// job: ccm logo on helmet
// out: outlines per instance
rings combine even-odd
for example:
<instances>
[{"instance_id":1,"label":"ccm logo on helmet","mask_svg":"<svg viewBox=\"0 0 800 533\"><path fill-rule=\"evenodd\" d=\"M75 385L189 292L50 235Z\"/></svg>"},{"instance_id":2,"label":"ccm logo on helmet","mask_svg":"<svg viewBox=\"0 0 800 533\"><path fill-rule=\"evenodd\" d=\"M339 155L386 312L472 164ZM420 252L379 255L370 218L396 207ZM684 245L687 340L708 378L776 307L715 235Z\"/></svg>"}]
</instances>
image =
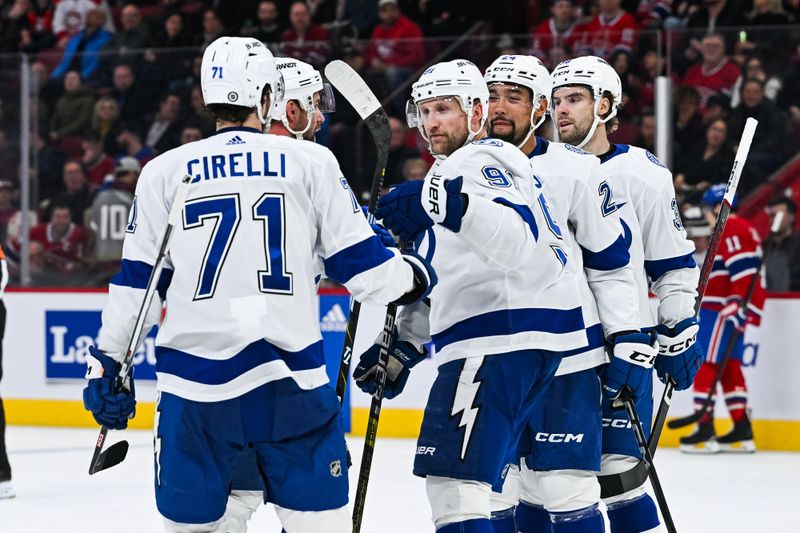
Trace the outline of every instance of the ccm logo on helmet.
<instances>
[{"instance_id":1,"label":"ccm logo on helmet","mask_svg":"<svg viewBox=\"0 0 800 533\"><path fill-rule=\"evenodd\" d=\"M563 443L568 443L572 442L581 443L584 437L584 434L558 433L553 433L537 432L534 439L538 442Z\"/></svg>"}]
</instances>

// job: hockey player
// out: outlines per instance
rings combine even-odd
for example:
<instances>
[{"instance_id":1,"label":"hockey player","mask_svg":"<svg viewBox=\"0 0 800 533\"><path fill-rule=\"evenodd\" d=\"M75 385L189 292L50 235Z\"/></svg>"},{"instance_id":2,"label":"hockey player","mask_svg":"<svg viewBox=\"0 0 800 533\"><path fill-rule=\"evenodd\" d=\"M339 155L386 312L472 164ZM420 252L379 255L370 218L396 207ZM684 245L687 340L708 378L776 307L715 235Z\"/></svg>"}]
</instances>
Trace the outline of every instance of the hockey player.
<instances>
[{"instance_id":1,"label":"hockey player","mask_svg":"<svg viewBox=\"0 0 800 533\"><path fill-rule=\"evenodd\" d=\"M534 135L534 130L543 122L552 84L550 73L536 57L507 54L495 60L486 72L485 79L490 89L488 134L517 146L529 157L535 178L544 183L555 212L565 214L567 230L563 235L577 252L571 257L578 264L584 316L589 342L587 348L566 354L542 401L536 407L521 440L521 494L515 494L513 480L507 482L501 497L495 493L493 520L496 532L513 531L513 506L520 500L516 515L518 530L523 532L554 531L605 531L599 507L600 491L595 475L601 469L601 387L597 369L607 362L605 352L606 338L614 350L610 367L606 370L605 393L614 399L624 385L630 386L637 398L651 392L643 388L650 385L651 365L656 356L655 334L639 332L638 296L625 233L617 212L604 211L602 191L611 186L600 177L600 163L592 154L565 144L550 142Z\"/></svg>"},{"instance_id":2,"label":"hockey player","mask_svg":"<svg viewBox=\"0 0 800 533\"><path fill-rule=\"evenodd\" d=\"M348 495L345 448L338 401L325 372L315 298L314 259L324 257L327 275L344 283L357 299L406 304L426 296L436 279L425 259L385 248L369 228L330 151L312 143L263 134L263 125L268 122L271 99L282 97L282 82L271 53L257 39L222 36L206 48L200 72L204 100L218 127L214 136L173 149L148 163L141 175L124 245L121 273L112 280L97 347L90 348L84 403L98 422L114 429L124 429L135 405L134 389L117 391L112 387L150 271L180 175L192 176L189 195L182 212L182 224L173 232L168 265L157 287L168 308L156 342L159 397L155 425L155 498L168 532L226 532L225 507L235 459L246 447L255 448L262 481L286 532L350 532L351 522L346 506ZM148 310L147 325L155 324L162 312L158 303Z\"/></svg>"},{"instance_id":3,"label":"hockey player","mask_svg":"<svg viewBox=\"0 0 800 533\"><path fill-rule=\"evenodd\" d=\"M438 268L439 284L430 297L430 308L423 303L404 309L398 319L398 339L390 351L386 398L400 394L412 367L424 357L422 346L432 339L437 351L438 373L428 399L418 443L413 473L425 477L433 521L439 533L493 531L490 519L490 488L498 479L532 409L551 380L565 350L582 348L587 343L577 284L565 272L575 260L562 232L563 226L550 209L544 184L532 179L528 158L510 143L485 137L484 125L488 112L489 91L478 68L467 60L455 60L430 66L413 86L408 108L409 125L417 126L437 161L424 181L401 183L381 200L376 216L404 241L418 240L418 250ZM378 350L374 347L363 354L354 374L358 386L372 393Z\"/></svg>"},{"instance_id":4,"label":"hockey player","mask_svg":"<svg viewBox=\"0 0 800 533\"><path fill-rule=\"evenodd\" d=\"M616 114L621 102L621 82L616 72L605 60L591 55L562 62L552 71L553 83L551 113L561 140L589 151L600 159L602 175L606 176L608 187L602 187L595 192L601 198L603 213L618 211L621 219L630 232L630 256L635 271L641 327L654 327L658 334L659 354L655 361L655 368L662 381L667 374L677 382L677 391L689 388L702 359L702 349L696 341L698 327L693 310L699 271L692 257L694 246L686 238L674 193L671 174L654 155L641 148L610 143L607 136L615 126ZM603 402L603 433L601 474L625 472L639 462L640 453L625 412L613 409L607 395ZM605 500L612 532L643 532L656 528L659 522L654 503L642 486L621 495ZM652 394L645 394L636 401L636 408L648 433L652 417ZM657 316L651 310L648 295L649 290L659 298ZM610 366L603 378L608 381Z\"/></svg>"},{"instance_id":5,"label":"hockey player","mask_svg":"<svg viewBox=\"0 0 800 533\"><path fill-rule=\"evenodd\" d=\"M706 348L706 359L698 371L694 384L695 410L703 408L731 335L737 330L738 337L720 380L728 410L733 421L733 430L716 439L713 423L713 409L701 419L695 432L680 439L681 450L686 452L755 451L752 429L747 410L747 388L741 368L744 330L748 324L759 326L765 298L765 291L757 269L761 252L759 234L748 220L731 213L728 218L701 307L698 342ZM726 184L717 184L706 190L701 200L709 225L714 226L726 188ZM754 293L745 310L742 305L751 283L756 283Z\"/></svg>"}]
</instances>

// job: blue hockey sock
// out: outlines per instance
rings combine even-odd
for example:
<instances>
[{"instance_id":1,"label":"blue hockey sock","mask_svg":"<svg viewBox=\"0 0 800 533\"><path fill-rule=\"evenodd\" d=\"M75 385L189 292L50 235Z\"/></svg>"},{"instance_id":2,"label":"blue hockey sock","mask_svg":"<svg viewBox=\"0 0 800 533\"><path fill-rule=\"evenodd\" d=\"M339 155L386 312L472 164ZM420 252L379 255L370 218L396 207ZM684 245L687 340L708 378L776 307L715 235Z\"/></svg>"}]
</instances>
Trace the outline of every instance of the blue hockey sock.
<instances>
[{"instance_id":1,"label":"blue hockey sock","mask_svg":"<svg viewBox=\"0 0 800 533\"><path fill-rule=\"evenodd\" d=\"M550 515L542 506L520 501L517 507L516 516L516 521L518 525L518 531L521 533L552 533Z\"/></svg>"},{"instance_id":2,"label":"blue hockey sock","mask_svg":"<svg viewBox=\"0 0 800 533\"><path fill-rule=\"evenodd\" d=\"M492 522L488 519L477 519L457 522L448 524L437 528L437 533L494 533Z\"/></svg>"},{"instance_id":3,"label":"blue hockey sock","mask_svg":"<svg viewBox=\"0 0 800 533\"><path fill-rule=\"evenodd\" d=\"M605 529L605 525L602 515L599 510L599 503L594 505L574 511L564 512L556 512L550 513L553 533L604 533Z\"/></svg>"},{"instance_id":4,"label":"blue hockey sock","mask_svg":"<svg viewBox=\"0 0 800 533\"><path fill-rule=\"evenodd\" d=\"M515 508L513 507L500 511L492 512L491 519L491 525L492 523L494 533L517 533L517 527L515 519Z\"/></svg>"},{"instance_id":5,"label":"blue hockey sock","mask_svg":"<svg viewBox=\"0 0 800 533\"><path fill-rule=\"evenodd\" d=\"M652 529L660 524L655 504L649 494L646 493L631 500L622 501L609 505L607 512L609 519L612 533L638 533Z\"/></svg>"}]
</instances>

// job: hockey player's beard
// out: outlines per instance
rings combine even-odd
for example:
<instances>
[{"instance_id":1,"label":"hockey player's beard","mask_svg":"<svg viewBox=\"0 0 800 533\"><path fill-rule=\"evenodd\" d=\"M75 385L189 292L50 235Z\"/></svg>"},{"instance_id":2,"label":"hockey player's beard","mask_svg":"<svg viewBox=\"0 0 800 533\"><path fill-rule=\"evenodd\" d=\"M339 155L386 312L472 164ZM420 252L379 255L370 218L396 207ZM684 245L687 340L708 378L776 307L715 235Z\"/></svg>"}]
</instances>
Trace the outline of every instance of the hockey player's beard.
<instances>
[{"instance_id":1,"label":"hockey player's beard","mask_svg":"<svg viewBox=\"0 0 800 533\"><path fill-rule=\"evenodd\" d=\"M521 143L527 133L528 132L521 132L517 135L516 125L512 120L497 118L489 121L489 125L488 132L491 137L499 139L503 141L508 142L517 146ZM502 121L508 125L509 129L506 133L501 133L496 126L497 121Z\"/></svg>"},{"instance_id":2,"label":"hockey player's beard","mask_svg":"<svg viewBox=\"0 0 800 533\"><path fill-rule=\"evenodd\" d=\"M468 136L464 134L459 135L440 132L432 134L429 141L432 153L436 155L443 155L448 157L465 144Z\"/></svg>"},{"instance_id":3,"label":"hockey player's beard","mask_svg":"<svg viewBox=\"0 0 800 533\"><path fill-rule=\"evenodd\" d=\"M583 142L588 133L591 128L591 122L585 125L586 126L572 122L572 127L569 131L565 132L559 126L559 140L560 142L576 146Z\"/></svg>"}]
</instances>

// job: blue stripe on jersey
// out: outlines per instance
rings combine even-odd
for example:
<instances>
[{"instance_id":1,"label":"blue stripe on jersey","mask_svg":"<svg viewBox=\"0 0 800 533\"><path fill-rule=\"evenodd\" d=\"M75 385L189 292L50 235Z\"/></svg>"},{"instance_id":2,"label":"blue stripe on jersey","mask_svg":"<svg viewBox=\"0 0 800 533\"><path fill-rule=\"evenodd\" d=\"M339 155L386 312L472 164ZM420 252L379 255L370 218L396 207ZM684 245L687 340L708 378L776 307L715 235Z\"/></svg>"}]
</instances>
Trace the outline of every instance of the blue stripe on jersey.
<instances>
[{"instance_id":1,"label":"blue stripe on jersey","mask_svg":"<svg viewBox=\"0 0 800 533\"><path fill-rule=\"evenodd\" d=\"M728 265L729 275L733 277L747 270L753 269L754 270L758 268L760 262L760 258L756 257L747 257L732 262Z\"/></svg>"},{"instance_id":2,"label":"blue stripe on jersey","mask_svg":"<svg viewBox=\"0 0 800 533\"><path fill-rule=\"evenodd\" d=\"M255 128L243 126L234 126L232 127L228 127L220 129L212 133L211 135L218 135L236 131L263 134L263 132Z\"/></svg>"},{"instance_id":3,"label":"blue stripe on jersey","mask_svg":"<svg viewBox=\"0 0 800 533\"><path fill-rule=\"evenodd\" d=\"M323 340L318 341L297 352L291 352L279 348L262 339L254 342L247 346L240 352L229 359L215 360L200 357L175 349L157 346L155 352L157 360L156 371L177 376L186 380L207 385L218 385L226 383L263 364L273 361L282 360L293 371L307 370L317 368L325 364L323 353Z\"/></svg>"},{"instance_id":4,"label":"blue stripe on jersey","mask_svg":"<svg viewBox=\"0 0 800 533\"><path fill-rule=\"evenodd\" d=\"M154 267L146 262L122 259L120 272L115 275L109 282L115 285L137 289L145 290ZM171 282L173 270L165 268L162 271L156 288L162 300L166 297L166 292Z\"/></svg>"},{"instance_id":5,"label":"blue stripe on jersey","mask_svg":"<svg viewBox=\"0 0 800 533\"><path fill-rule=\"evenodd\" d=\"M457 323L439 333L431 335L437 350L456 342L476 338L492 336L509 335L526 332L543 332L557 334L570 333L584 329L581 307L567 310L544 308L531 308L500 310L490 312L474 316Z\"/></svg>"},{"instance_id":6,"label":"blue stripe on jersey","mask_svg":"<svg viewBox=\"0 0 800 533\"><path fill-rule=\"evenodd\" d=\"M606 271L615 270L623 267L630 263L630 255L625 236L620 235L617 240L606 248L598 252L593 252L581 246L584 266L596 270Z\"/></svg>"},{"instance_id":7,"label":"blue stripe on jersey","mask_svg":"<svg viewBox=\"0 0 800 533\"><path fill-rule=\"evenodd\" d=\"M536 145L533 151L528 155L529 159L546 153L548 149L549 145L549 141L548 140L538 136L536 136Z\"/></svg>"},{"instance_id":8,"label":"blue stripe on jersey","mask_svg":"<svg viewBox=\"0 0 800 533\"><path fill-rule=\"evenodd\" d=\"M497 197L492 201L511 208L519 214L528 225L534 237L534 239L538 241L538 228L533 214L530 208L526 205L515 204L505 198Z\"/></svg>"},{"instance_id":9,"label":"blue stripe on jersey","mask_svg":"<svg viewBox=\"0 0 800 533\"><path fill-rule=\"evenodd\" d=\"M711 272L726 270L724 259L717 257L713 262Z\"/></svg>"},{"instance_id":10,"label":"blue stripe on jersey","mask_svg":"<svg viewBox=\"0 0 800 533\"><path fill-rule=\"evenodd\" d=\"M696 264L694 260L693 255L690 253L682 256L657 260L645 260L645 269L651 280L655 281L668 272L674 270L695 268Z\"/></svg>"},{"instance_id":11,"label":"blue stripe on jersey","mask_svg":"<svg viewBox=\"0 0 800 533\"><path fill-rule=\"evenodd\" d=\"M588 341L588 345L586 347L562 352L562 357L568 357L581 354L597 348L605 346L605 338L601 324L599 323L585 329Z\"/></svg>"},{"instance_id":12,"label":"blue stripe on jersey","mask_svg":"<svg viewBox=\"0 0 800 533\"><path fill-rule=\"evenodd\" d=\"M435 251L436 246L436 242L435 233L432 228L428 228L425 232L421 233L415 242L415 248L417 251L421 250L422 243L427 237L427 249L424 255L426 261L430 263L432 261Z\"/></svg>"},{"instance_id":13,"label":"blue stripe on jersey","mask_svg":"<svg viewBox=\"0 0 800 533\"><path fill-rule=\"evenodd\" d=\"M391 259L395 255L385 248L377 236L374 235L339 251L329 258L324 259L325 271L328 277L341 283L345 283L355 276L378 266Z\"/></svg>"}]
</instances>

